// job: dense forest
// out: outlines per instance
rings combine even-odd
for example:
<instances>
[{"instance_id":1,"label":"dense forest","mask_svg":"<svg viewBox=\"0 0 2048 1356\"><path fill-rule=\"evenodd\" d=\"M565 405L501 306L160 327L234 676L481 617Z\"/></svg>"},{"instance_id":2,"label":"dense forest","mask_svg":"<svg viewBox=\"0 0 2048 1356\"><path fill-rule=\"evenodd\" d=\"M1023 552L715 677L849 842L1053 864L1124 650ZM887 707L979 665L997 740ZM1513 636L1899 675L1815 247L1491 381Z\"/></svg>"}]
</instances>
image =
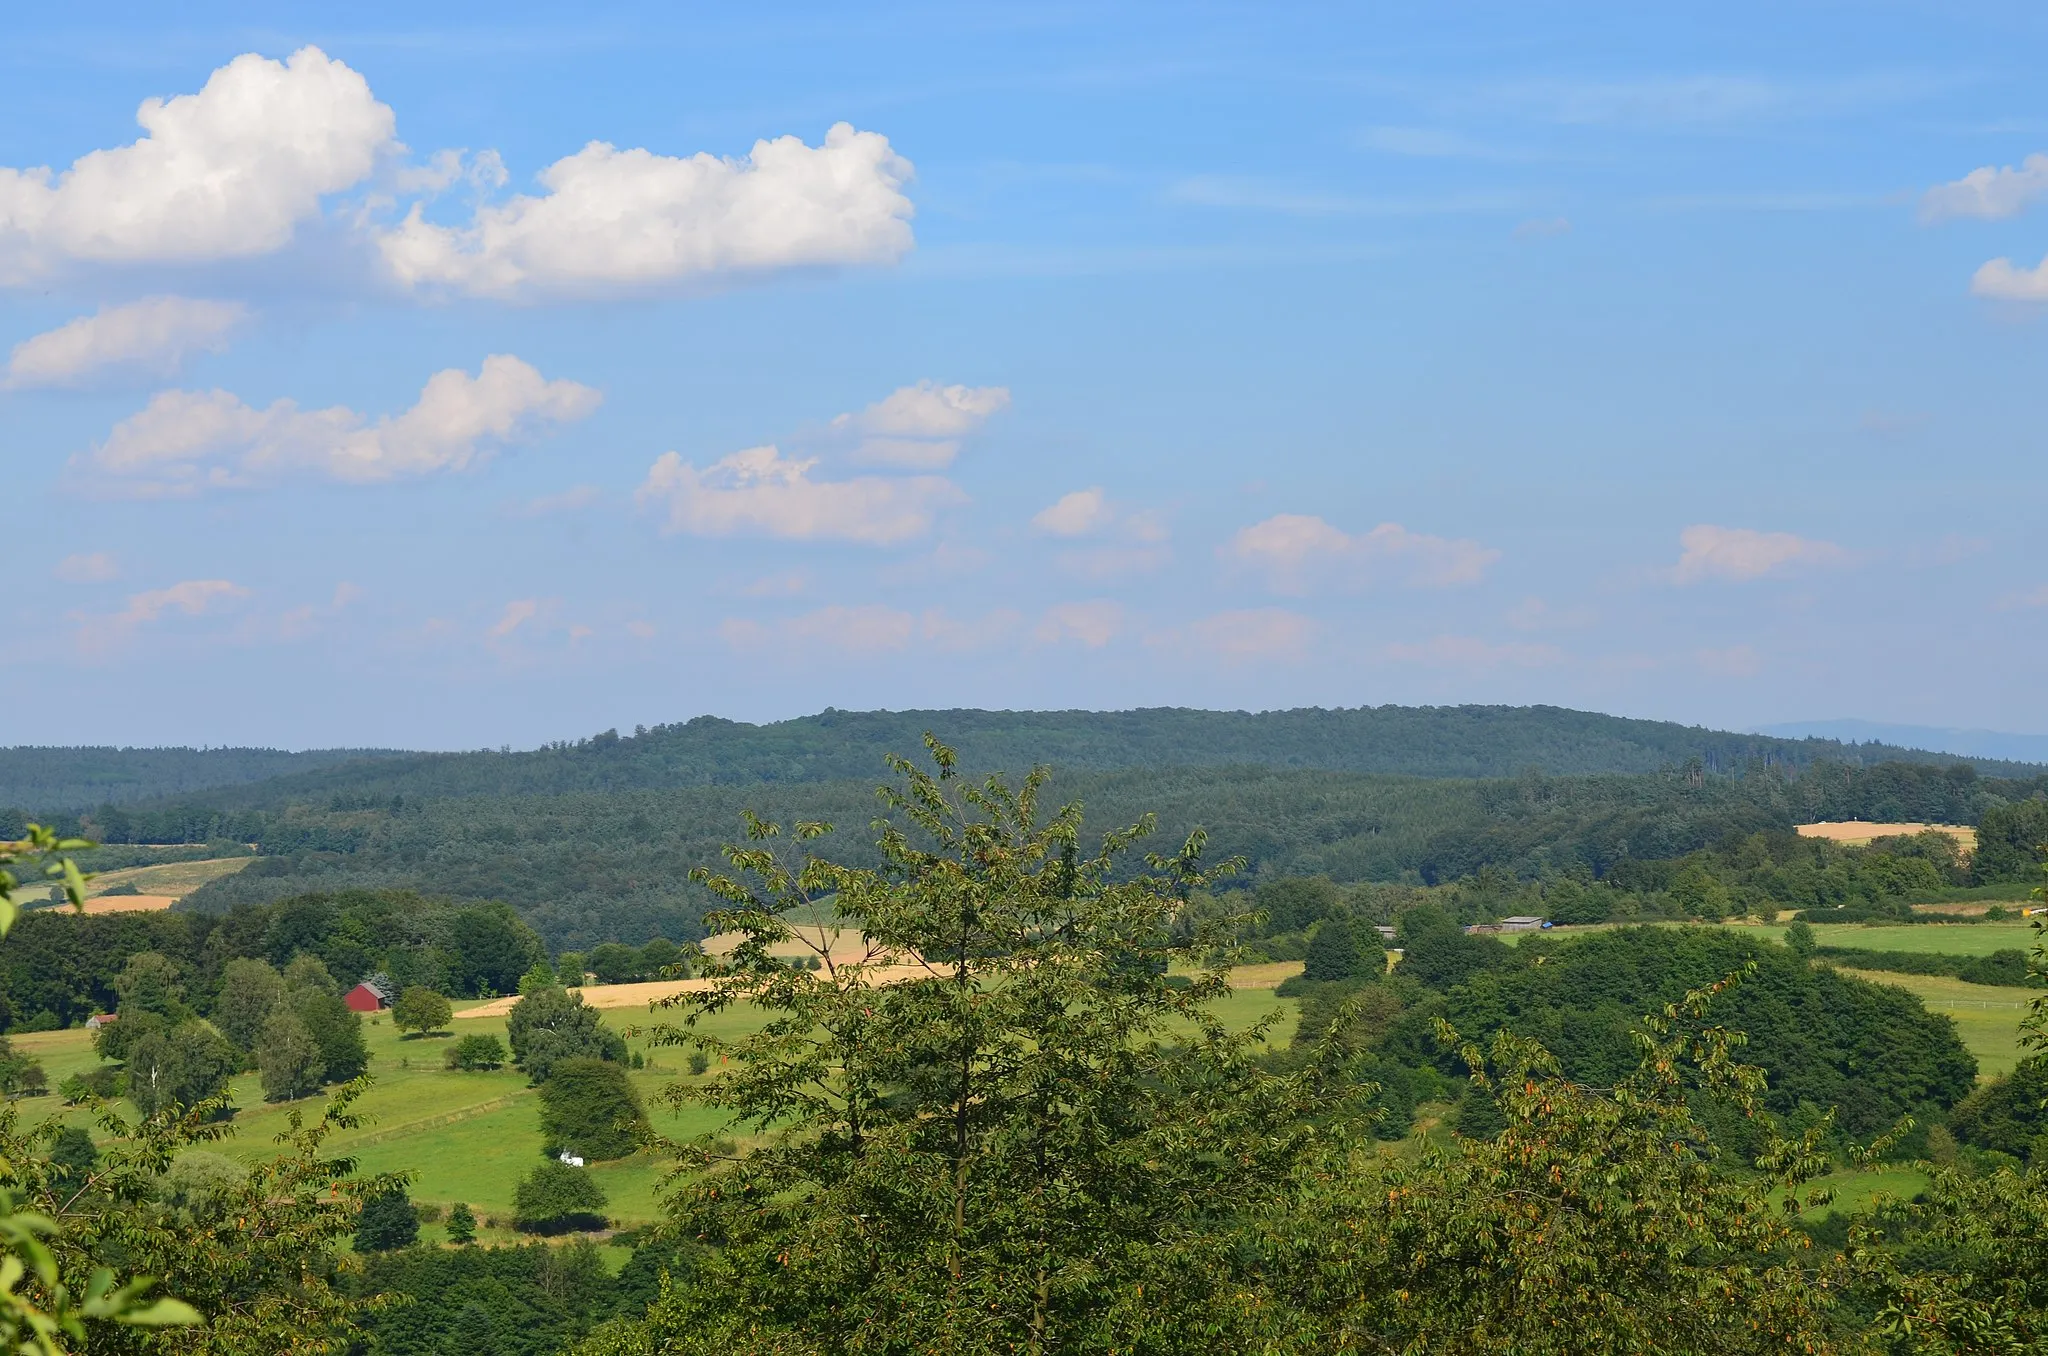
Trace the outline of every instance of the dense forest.
<instances>
[{"instance_id":1,"label":"dense forest","mask_svg":"<svg viewBox=\"0 0 2048 1356\"><path fill-rule=\"evenodd\" d=\"M1154 811L1165 839L1202 826L1219 854L1246 856L1253 878L1320 874L1341 882L1456 883L1489 870L1523 881L1575 878L1638 896L1672 894L1673 877L1692 865L1715 872L1719 884L1695 889L1697 872L1679 885L1698 901L1679 912L1708 916L1769 895L1802 909L1962 882L1922 871L1883 880L1853 876L1857 855L1788 837L1793 824L1818 819L1917 820L1960 823L2022 819L2009 850L1985 855L2005 879L2022 880L2038 858L2026 834L2047 781L1982 778L1969 768L1890 763L1866 769L1823 764L1794 777L1763 769L1744 776L1664 774L1435 780L1330 772L1219 768L1060 774L1048 793L1083 802L1093 823L1117 823ZM251 841L263 855L246 870L203 887L180 906L207 911L341 887L418 889L439 896L507 901L555 948L696 936L706 898L685 879L690 868L714 864L747 809L782 820L818 819L838 826L833 850L868 861L867 824L878 808L870 784L852 781L541 796L396 797L379 803L337 796L239 812L115 809L65 824L100 837L155 842ZM1778 874L1756 871L1738 844L1764 834ZM1714 849L1721 857L1683 860Z\"/></svg>"},{"instance_id":2,"label":"dense forest","mask_svg":"<svg viewBox=\"0 0 2048 1356\"><path fill-rule=\"evenodd\" d=\"M393 755L393 750L337 749L294 752L255 748L138 748L17 746L0 748L0 806L30 807L37 815L109 804L118 805L267 780L287 775Z\"/></svg>"},{"instance_id":3,"label":"dense forest","mask_svg":"<svg viewBox=\"0 0 2048 1356\"><path fill-rule=\"evenodd\" d=\"M1748 735L1550 707L1389 707L1244 713L1165 708L1119 712L835 711L760 726L711 717L551 744L534 751L415 754L343 749L292 754L264 750L139 750L21 748L0 750L0 803L36 815L210 792L202 803L225 810L300 800L382 800L403 797L538 795L874 778L888 754L916 748L925 730L939 731L958 747L966 765L1017 772L1040 762L1071 772L1233 766L1456 778L1651 772L1696 760L1708 772L1733 772L1758 764L1797 769L1822 761L1860 767L1881 762L1955 763L1954 757L1880 745ZM1986 774L2024 776L2040 771L2032 766L1964 759Z\"/></svg>"}]
</instances>

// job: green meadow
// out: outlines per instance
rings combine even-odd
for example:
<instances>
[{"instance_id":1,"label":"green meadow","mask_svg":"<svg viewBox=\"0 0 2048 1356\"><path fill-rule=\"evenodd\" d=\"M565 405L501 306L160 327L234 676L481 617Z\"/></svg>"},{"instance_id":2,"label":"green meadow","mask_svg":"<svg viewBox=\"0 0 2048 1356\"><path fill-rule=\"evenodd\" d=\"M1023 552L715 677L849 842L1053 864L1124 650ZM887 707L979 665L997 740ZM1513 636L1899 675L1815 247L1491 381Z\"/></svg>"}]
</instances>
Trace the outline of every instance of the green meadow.
<instances>
[{"instance_id":1,"label":"green meadow","mask_svg":"<svg viewBox=\"0 0 2048 1356\"><path fill-rule=\"evenodd\" d=\"M338 1132L328 1142L328 1152L356 1157L365 1172L407 1171L414 1174L413 1199L444 1205L465 1201L482 1216L510 1216L514 1187L542 1157L538 1094L516 1069L462 1073L446 1069L444 1052L457 1036L476 1033L504 1035L504 1018L466 1019L457 1016L451 1036L401 1037L384 1016L365 1025L372 1084L355 1106L366 1122L357 1130ZM252 1073L236 1077L229 1086L239 1109L222 1152L249 1160L273 1154L294 1110L313 1120L320 1114L324 1096L283 1105L263 1103L258 1077ZM689 1081L683 1049L650 1049L644 1036L627 1039L651 1066L630 1073L658 1134L681 1139L721 1128L720 1115L693 1107L678 1112L659 1103L658 1093L669 1084ZM592 1172L610 1199L608 1213L624 1225L656 1221L661 1215L657 1188L666 1166L654 1153L644 1152L620 1161L592 1164ZM88 1032L73 1030L16 1036L16 1044L41 1059L53 1087L71 1073L98 1064ZM739 1036L759 1023L750 1013L723 1014L703 1024L714 1035ZM72 1124L90 1124L82 1110L65 1111L54 1097L26 1105L29 1119L53 1112ZM621 1031L656 1019L644 1010L613 1010L603 1014L607 1024Z\"/></svg>"},{"instance_id":2,"label":"green meadow","mask_svg":"<svg viewBox=\"0 0 2048 1356\"><path fill-rule=\"evenodd\" d=\"M504 1034L505 1019L457 1016L449 1036L401 1037L384 1016L365 1024L372 1084L357 1106L366 1123L331 1138L328 1152L355 1157L365 1172L411 1172L414 1200L443 1207L465 1201L488 1223L484 1237L506 1241L514 1187L540 1160L539 1097L517 1070L459 1073L445 1068L444 1052L457 1036L473 1033ZM1912 991L1932 1010L1950 1014L1985 1077L2008 1071L2020 1056L2019 1028L2033 990L1973 985L1945 977L1853 972ZM2032 941L2024 925L1817 927L1827 944L1983 953ZM664 1087L688 1081L685 1050L652 1048L642 1034L627 1040L648 1066L631 1074L658 1133L678 1140L724 1129L720 1114L700 1108L671 1109L658 1099ZM255 1074L244 1074L230 1085L239 1110L222 1151L248 1160L272 1154L294 1111L317 1118L323 1097L285 1105L265 1104ZM607 1212L624 1227L661 1219L660 1186L668 1162L649 1151L590 1168L611 1201ZM1221 1000L1214 1009L1228 1029L1242 1031L1270 1018L1269 1041L1282 1046L1293 1037L1295 1004L1268 987L1244 987ZM87 1031L17 1034L16 1044L43 1061L52 1085L98 1063ZM1881 1191L1911 1197L1920 1182L1910 1171L1888 1170L1841 1173L1827 1182L1839 1191L1835 1210L1859 1209ZM742 1009L706 1020L706 1031L731 1038L756 1028L760 1018ZM51 1114L78 1125L89 1118L52 1097L22 1104L28 1119ZM638 1009L612 1009L602 1019L621 1032L671 1017ZM1272 985L1279 967L1257 967L1245 973L1252 984ZM441 1225L429 1224L422 1236L440 1239ZM1775 937L1783 929L1758 928Z\"/></svg>"},{"instance_id":3,"label":"green meadow","mask_svg":"<svg viewBox=\"0 0 2048 1356\"><path fill-rule=\"evenodd\" d=\"M445 1205L464 1201L484 1219L508 1219L515 1186L541 1159L538 1094L517 1070L457 1072L446 1069L443 1054L456 1037L473 1033L504 1035L504 1018L463 1019L458 1012L451 1036L400 1037L385 1016L365 1023L372 1084L355 1106L366 1121L361 1128L334 1134L327 1151L356 1158L364 1172L406 1171L415 1174L411 1194L417 1202ZM662 1088L689 1081L686 1049L650 1047L644 1036L628 1036L629 1049L641 1054L650 1067L630 1073L658 1133L679 1140L723 1129L723 1114L696 1107L675 1110L658 1101ZM323 1096L288 1104L264 1104L258 1078L252 1072L233 1079L234 1134L219 1147L229 1155L251 1160L273 1154L294 1110L313 1120L320 1114ZM610 1201L607 1213L622 1225L657 1222L662 1216L659 1187L669 1164L653 1151L590 1167ZM53 1087L71 1074L98 1064L88 1031L74 1030L16 1035L16 1044L42 1061ZM1282 1044L1293 1036L1292 1003L1265 987L1234 992L1215 1008L1227 1027L1241 1031L1270 1016L1279 1019L1271 1038ZM21 1103L29 1122L52 1115L72 1124L89 1125L91 1118L51 1097ZM758 1027L759 1017L742 1010L708 1019L701 1025L711 1034L732 1038ZM604 1011L606 1024L620 1031L676 1016L633 1008ZM511 1239L510 1229L497 1228L484 1233ZM425 1235L439 1237L438 1224Z\"/></svg>"}]
</instances>

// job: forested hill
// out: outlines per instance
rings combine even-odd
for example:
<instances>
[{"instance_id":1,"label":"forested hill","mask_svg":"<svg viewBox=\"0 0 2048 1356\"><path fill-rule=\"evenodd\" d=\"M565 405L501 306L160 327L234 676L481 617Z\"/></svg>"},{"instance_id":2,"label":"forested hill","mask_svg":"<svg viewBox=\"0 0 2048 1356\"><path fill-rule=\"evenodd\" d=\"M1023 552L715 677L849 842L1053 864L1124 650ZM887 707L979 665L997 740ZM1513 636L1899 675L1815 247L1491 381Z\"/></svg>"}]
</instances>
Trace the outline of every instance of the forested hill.
<instances>
[{"instance_id":1,"label":"forested hill","mask_svg":"<svg viewBox=\"0 0 2048 1356\"><path fill-rule=\"evenodd\" d=\"M1698 759L1707 771L1736 771L1757 762L1795 769L1823 761L1865 766L1888 761L1952 764L1955 757L1873 745L1740 734L1549 707L1386 707L1253 713L1162 708L1123 712L835 711L758 726L706 716L621 736L612 732L527 752L420 754L345 761L342 754L264 755L322 761L277 769L286 775L258 783L249 775L219 776L202 799L217 808L263 808L293 801L342 801L416 797L527 795L876 779L888 753L915 754L927 729L956 746L969 769L1014 771L1041 762L1069 772L1228 766L1459 778L1514 776L1536 768L1549 775L1652 772ZM45 773L34 787L16 782L0 754L0 806L57 810L101 802L39 793L55 781ZM1984 773L2030 775L2035 767L1973 760ZM159 797L185 797L202 788L189 783L162 785ZM83 764L97 767L118 751L90 751ZM140 796L101 798L130 804Z\"/></svg>"},{"instance_id":2,"label":"forested hill","mask_svg":"<svg viewBox=\"0 0 2048 1356\"><path fill-rule=\"evenodd\" d=\"M0 748L0 806L29 807L41 812L124 804L261 781L300 772L396 756L396 750L340 749L296 752L257 748L158 748L17 746Z\"/></svg>"}]
</instances>

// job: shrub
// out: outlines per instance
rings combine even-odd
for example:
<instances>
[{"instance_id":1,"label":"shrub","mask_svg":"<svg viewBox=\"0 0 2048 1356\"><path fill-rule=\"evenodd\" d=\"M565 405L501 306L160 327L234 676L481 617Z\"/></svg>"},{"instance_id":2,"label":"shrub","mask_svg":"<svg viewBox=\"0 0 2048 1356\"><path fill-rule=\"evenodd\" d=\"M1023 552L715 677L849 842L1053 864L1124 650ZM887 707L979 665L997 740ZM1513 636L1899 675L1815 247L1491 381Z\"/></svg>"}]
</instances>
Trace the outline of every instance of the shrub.
<instances>
[{"instance_id":1,"label":"shrub","mask_svg":"<svg viewBox=\"0 0 2048 1356\"><path fill-rule=\"evenodd\" d=\"M27 1053L14 1050L6 1036L0 1034L0 1095L42 1095L48 1091L47 1077L41 1064Z\"/></svg>"},{"instance_id":2,"label":"shrub","mask_svg":"<svg viewBox=\"0 0 2048 1356\"><path fill-rule=\"evenodd\" d=\"M387 1252L411 1246L417 1239L419 1228L418 1213L401 1188L364 1200L355 1235L355 1249L361 1253Z\"/></svg>"},{"instance_id":3,"label":"shrub","mask_svg":"<svg viewBox=\"0 0 2048 1356\"><path fill-rule=\"evenodd\" d=\"M58 1090L68 1105L79 1105L91 1099L111 1100L124 1094L125 1088L125 1076L123 1070L113 1066L103 1065L72 1074L60 1083Z\"/></svg>"},{"instance_id":4,"label":"shrub","mask_svg":"<svg viewBox=\"0 0 2048 1356\"><path fill-rule=\"evenodd\" d=\"M606 1221L601 1213L608 1200L588 1171L548 1159L516 1186L514 1200L514 1227L525 1232L552 1234L605 1228Z\"/></svg>"},{"instance_id":5,"label":"shrub","mask_svg":"<svg viewBox=\"0 0 2048 1356\"><path fill-rule=\"evenodd\" d=\"M649 1128L646 1114L623 1068L614 1062L578 1057L558 1062L541 1088L541 1128L547 1148L598 1161L626 1157L635 1151Z\"/></svg>"},{"instance_id":6,"label":"shrub","mask_svg":"<svg viewBox=\"0 0 2048 1356\"><path fill-rule=\"evenodd\" d=\"M1309 943L1302 977L1311 982L1330 982L1372 977L1384 972L1384 951L1377 932L1370 929L1356 929L1348 918L1336 916L1322 922Z\"/></svg>"},{"instance_id":7,"label":"shrub","mask_svg":"<svg viewBox=\"0 0 2048 1356\"><path fill-rule=\"evenodd\" d=\"M97 1147L90 1133L81 1127L69 1126L60 1131L53 1141L50 1151L50 1162L70 1177L81 1177L90 1173L97 1164L99 1158Z\"/></svg>"},{"instance_id":8,"label":"shrub","mask_svg":"<svg viewBox=\"0 0 2048 1356\"><path fill-rule=\"evenodd\" d=\"M494 1034L470 1034L463 1037L447 1050L446 1061L449 1068L467 1071L489 1070L501 1067L506 1059L505 1047Z\"/></svg>"},{"instance_id":9,"label":"shrub","mask_svg":"<svg viewBox=\"0 0 2048 1356\"><path fill-rule=\"evenodd\" d=\"M709 1056L702 1050L693 1050L689 1055L687 1061L689 1072L693 1075L703 1075L709 1067Z\"/></svg>"}]
</instances>

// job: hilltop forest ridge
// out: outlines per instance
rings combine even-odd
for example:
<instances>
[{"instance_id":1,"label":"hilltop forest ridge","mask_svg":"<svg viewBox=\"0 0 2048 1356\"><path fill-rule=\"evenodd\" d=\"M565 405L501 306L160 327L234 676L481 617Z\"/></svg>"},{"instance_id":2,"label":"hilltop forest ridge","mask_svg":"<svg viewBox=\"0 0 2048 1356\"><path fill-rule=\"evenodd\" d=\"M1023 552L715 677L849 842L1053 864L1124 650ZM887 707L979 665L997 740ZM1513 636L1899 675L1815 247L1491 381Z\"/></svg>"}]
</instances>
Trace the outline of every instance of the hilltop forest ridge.
<instances>
[{"instance_id":1,"label":"hilltop forest ridge","mask_svg":"<svg viewBox=\"0 0 2048 1356\"><path fill-rule=\"evenodd\" d=\"M219 808L253 808L321 797L557 795L578 792L873 779L887 753L913 753L927 729L955 744L967 768L1018 770L1040 762L1065 772L1232 766L1453 778L1652 772L1698 759L1706 771L1733 772L1757 762L1796 769L1823 761L1865 766L1884 762L1969 763L1988 775L2030 775L2037 766L1882 745L1735 733L1558 708L1466 705L1453 707L1369 707L1245 713L1158 708L1119 712L837 711L758 725L712 717L552 744L529 752L405 753L382 750L330 750L295 753L253 749L0 748L0 805L35 814L190 797Z\"/></svg>"}]
</instances>

